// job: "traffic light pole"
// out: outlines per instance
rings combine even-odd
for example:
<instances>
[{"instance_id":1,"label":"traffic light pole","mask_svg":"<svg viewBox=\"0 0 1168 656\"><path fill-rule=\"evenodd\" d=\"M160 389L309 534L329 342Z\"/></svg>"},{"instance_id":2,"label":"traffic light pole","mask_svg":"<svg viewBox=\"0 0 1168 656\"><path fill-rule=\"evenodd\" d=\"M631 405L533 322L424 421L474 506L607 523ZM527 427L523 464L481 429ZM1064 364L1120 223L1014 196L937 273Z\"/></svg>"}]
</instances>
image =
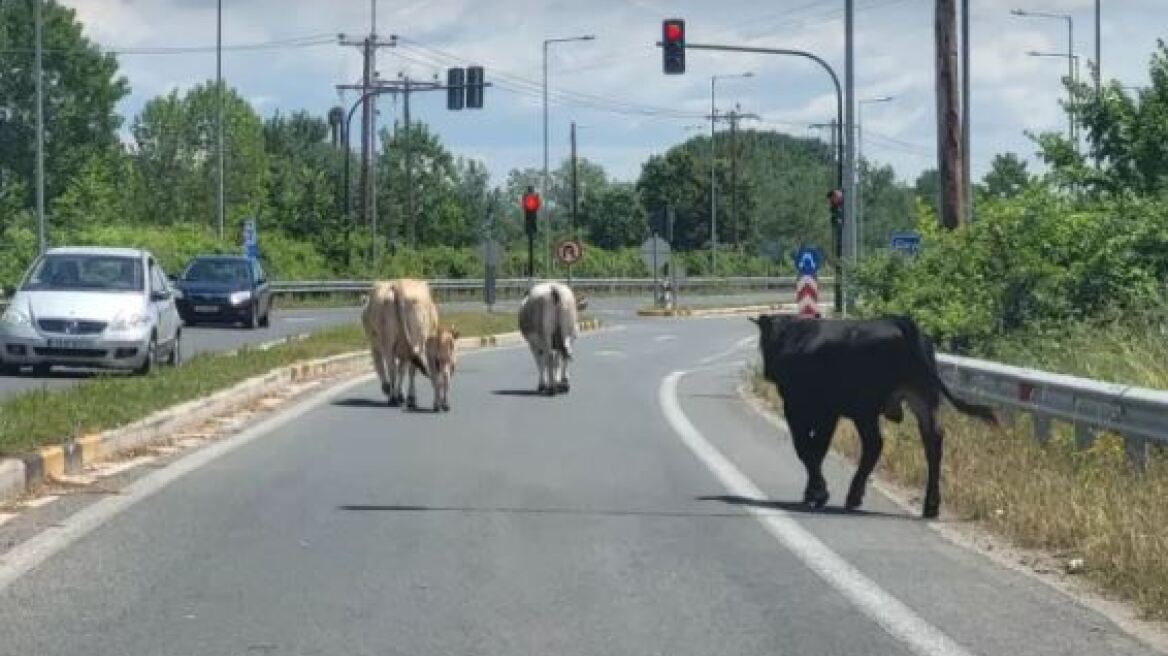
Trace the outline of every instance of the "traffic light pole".
<instances>
[{"instance_id":1,"label":"traffic light pole","mask_svg":"<svg viewBox=\"0 0 1168 656\"><path fill-rule=\"evenodd\" d=\"M800 57L812 60L824 69L829 75L835 88L837 103L837 125L844 126L844 110L843 93L839 79L833 68L823 59L812 53L800 50L712 44L703 44L685 43L686 49L769 54ZM835 258L835 312L842 313L844 305L842 234L843 224L835 230L836 237L834 246ZM837 164L836 169L837 189L844 190L844 173L845 158L844 151L844 139L840 138L837 144ZM845 211L844 223L848 223L854 219ZM659 41L658 46L665 45Z\"/></svg>"}]
</instances>

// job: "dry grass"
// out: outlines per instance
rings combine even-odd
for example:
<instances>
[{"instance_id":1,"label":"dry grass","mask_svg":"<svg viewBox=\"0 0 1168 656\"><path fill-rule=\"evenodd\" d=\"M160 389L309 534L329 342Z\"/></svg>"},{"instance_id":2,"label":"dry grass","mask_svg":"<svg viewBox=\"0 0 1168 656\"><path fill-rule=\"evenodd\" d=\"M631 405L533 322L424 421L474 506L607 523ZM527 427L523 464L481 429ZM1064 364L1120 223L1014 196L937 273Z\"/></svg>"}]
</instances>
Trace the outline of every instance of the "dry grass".
<instances>
[{"instance_id":1,"label":"dry grass","mask_svg":"<svg viewBox=\"0 0 1168 656\"><path fill-rule=\"evenodd\" d=\"M1124 463L1122 441L1113 437L1100 438L1090 450L1076 451L1068 431L1059 431L1045 447L1032 439L1027 421L996 431L948 411L943 419L947 430L942 479L943 506L958 517L979 522L1022 547L1042 549L1068 564L1081 558L1081 573L1108 593L1134 603L1148 619L1168 620L1168 460L1162 452L1151 455L1146 473L1134 474ZM878 471L881 476L922 490L926 470L919 436L910 417L901 425L884 423L885 447ZM857 441L850 423L842 422L833 447L854 460ZM777 409L781 403L773 388L755 371L751 378L752 388Z\"/></svg>"}]
</instances>

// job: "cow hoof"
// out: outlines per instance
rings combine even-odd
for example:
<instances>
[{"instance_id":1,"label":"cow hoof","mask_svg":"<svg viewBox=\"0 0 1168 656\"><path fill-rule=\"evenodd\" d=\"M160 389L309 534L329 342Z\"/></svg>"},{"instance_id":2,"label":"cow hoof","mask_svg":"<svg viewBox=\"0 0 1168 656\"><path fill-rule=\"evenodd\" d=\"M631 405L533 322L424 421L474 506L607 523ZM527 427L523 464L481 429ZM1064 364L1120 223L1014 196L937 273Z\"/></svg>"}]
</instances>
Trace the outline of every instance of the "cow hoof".
<instances>
[{"instance_id":1,"label":"cow hoof","mask_svg":"<svg viewBox=\"0 0 1168 656\"><path fill-rule=\"evenodd\" d=\"M393 408L400 407L402 403L401 398L392 396L388 400L388 406Z\"/></svg>"},{"instance_id":2,"label":"cow hoof","mask_svg":"<svg viewBox=\"0 0 1168 656\"><path fill-rule=\"evenodd\" d=\"M809 507L816 510L824 509L830 497L829 493L825 490L806 493L803 502Z\"/></svg>"},{"instance_id":3,"label":"cow hoof","mask_svg":"<svg viewBox=\"0 0 1168 656\"><path fill-rule=\"evenodd\" d=\"M541 383L537 388L537 393L542 394L547 394L549 390L548 386Z\"/></svg>"},{"instance_id":4,"label":"cow hoof","mask_svg":"<svg viewBox=\"0 0 1168 656\"><path fill-rule=\"evenodd\" d=\"M845 510L852 511L857 509L862 506L862 496L854 496L849 494L845 502Z\"/></svg>"},{"instance_id":5,"label":"cow hoof","mask_svg":"<svg viewBox=\"0 0 1168 656\"><path fill-rule=\"evenodd\" d=\"M445 403L443 403L440 409L444 412L449 412L450 408L449 404Z\"/></svg>"},{"instance_id":6,"label":"cow hoof","mask_svg":"<svg viewBox=\"0 0 1168 656\"><path fill-rule=\"evenodd\" d=\"M410 410L414 410L419 409L415 398L410 398L406 400L406 407Z\"/></svg>"},{"instance_id":7,"label":"cow hoof","mask_svg":"<svg viewBox=\"0 0 1168 656\"><path fill-rule=\"evenodd\" d=\"M557 387L557 391L560 393L566 394L570 392L570 385L568 382L564 382Z\"/></svg>"}]
</instances>

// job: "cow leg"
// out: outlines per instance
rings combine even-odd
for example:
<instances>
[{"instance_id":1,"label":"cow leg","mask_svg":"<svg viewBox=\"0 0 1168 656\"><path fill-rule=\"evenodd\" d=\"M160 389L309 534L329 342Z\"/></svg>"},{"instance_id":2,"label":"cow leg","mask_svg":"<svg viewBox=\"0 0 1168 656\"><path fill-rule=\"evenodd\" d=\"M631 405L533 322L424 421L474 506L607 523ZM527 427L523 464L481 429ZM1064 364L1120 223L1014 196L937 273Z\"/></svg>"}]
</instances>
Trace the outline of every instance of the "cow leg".
<instances>
[{"instance_id":1,"label":"cow leg","mask_svg":"<svg viewBox=\"0 0 1168 656\"><path fill-rule=\"evenodd\" d=\"M402 404L401 387L401 382L404 378L404 373L401 362L395 357L390 357L386 362L386 368L389 378L387 395L389 407L398 407Z\"/></svg>"},{"instance_id":2,"label":"cow leg","mask_svg":"<svg viewBox=\"0 0 1168 656\"><path fill-rule=\"evenodd\" d=\"M569 359L561 355L559 359L559 390L563 393L568 393L570 390L570 385L568 371L568 365Z\"/></svg>"},{"instance_id":3,"label":"cow leg","mask_svg":"<svg viewBox=\"0 0 1168 656\"><path fill-rule=\"evenodd\" d=\"M386 364L381 351L376 345L370 347L370 353L374 368L380 382L382 392L388 397L392 393L387 378Z\"/></svg>"},{"instance_id":4,"label":"cow leg","mask_svg":"<svg viewBox=\"0 0 1168 656\"><path fill-rule=\"evenodd\" d=\"M814 507L821 507L826 503L828 496L826 485L821 473L820 462L815 456L817 452L815 445L817 439L814 428L815 423L803 417L791 415L787 413L787 420L796 454L804 466L808 477L803 497L804 504Z\"/></svg>"},{"instance_id":5,"label":"cow leg","mask_svg":"<svg viewBox=\"0 0 1168 656\"><path fill-rule=\"evenodd\" d=\"M910 408L917 419L925 453L928 470L922 516L927 519L935 518L939 515L940 497L939 481L943 449L943 433L936 416L939 399L927 399L915 393L908 396Z\"/></svg>"},{"instance_id":6,"label":"cow leg","mask_svg":"<svg viewBox=\"0 0 1168 656\"><path fill-rule=\"evenodd\" d=\"M849 511L861 506L868 479L879 459L883 446L883 440L879 426L878 415L857 420L856 424L861 442L861 454L859 464L852 480L846 500L845 506Z\"/></svg>"},{"instance_id":7,"label":"cow leg","mask_svg":"<svg viewBox=\"0 0 1168 656\"><path fill-rule=\"evenodd\" d=\"M830 497L826 481L822 473L822 465L832 440L839 417L835 415L822 418L815 423L812 433L812 438L808 442L806 447L808 460L807 464L809 476L808 488L805 494L805 501L817 509L825 506Z\"/></svg>"},{"instance_id":8,"label":"cow leg","mask_svg":"<svg viewBox=\"0 0 1168 656\"><path fill-rule=\"evenodd\" d=\"M543 363L546 373L546 381L545 394L553 397L556 393L556 381L555 377L556 357L554 349L549 349L544 352Z\"/></svg>"},{"instance_id":9,"label":"cow leg","mask_svg":"<svg viewBox=\"0 0 1168 656\"><path fill-rule=\"evenodd\" d=\"M416 376L416 368L412 363L406 365L408 380L408 390L405 401L408 409L413 410L417 409L416 388L415 382Z\"/></svg>"},{"instance_id":10,"label":"cow leg","mask_svg":"<svg viewBox=\"0 0 1168 656\"><path fill-rule=\"evenodd\" d=\"M538 375L537 393L542 394L546 393L548 386L545 382L545 375L544 356L542 350L534 348L532 348L532 354L536 364Z\"/></svg>"}]
</instances>

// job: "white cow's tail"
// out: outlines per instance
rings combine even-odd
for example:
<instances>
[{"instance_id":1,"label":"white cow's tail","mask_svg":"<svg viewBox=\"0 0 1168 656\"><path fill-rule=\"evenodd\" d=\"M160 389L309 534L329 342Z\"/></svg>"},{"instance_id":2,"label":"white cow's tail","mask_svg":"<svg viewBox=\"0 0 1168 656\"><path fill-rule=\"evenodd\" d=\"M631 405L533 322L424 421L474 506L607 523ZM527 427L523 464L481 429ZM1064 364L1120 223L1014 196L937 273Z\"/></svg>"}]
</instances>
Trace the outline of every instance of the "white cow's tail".
<instances>
[{"instance_id":1,"label":"white cow's tail","mask_svg":"<svg viewBox=\"0 0 1168 656\"><path fill-rule=\"evenodd\" d=\"M395 313L409 352L410 363L425 376L431 377L425 359L422 355L422 344L415 341L410 329L410 322L406 316L404 300L404 293L395 293L394 298Z\"/></svg>"}]
</instances>

